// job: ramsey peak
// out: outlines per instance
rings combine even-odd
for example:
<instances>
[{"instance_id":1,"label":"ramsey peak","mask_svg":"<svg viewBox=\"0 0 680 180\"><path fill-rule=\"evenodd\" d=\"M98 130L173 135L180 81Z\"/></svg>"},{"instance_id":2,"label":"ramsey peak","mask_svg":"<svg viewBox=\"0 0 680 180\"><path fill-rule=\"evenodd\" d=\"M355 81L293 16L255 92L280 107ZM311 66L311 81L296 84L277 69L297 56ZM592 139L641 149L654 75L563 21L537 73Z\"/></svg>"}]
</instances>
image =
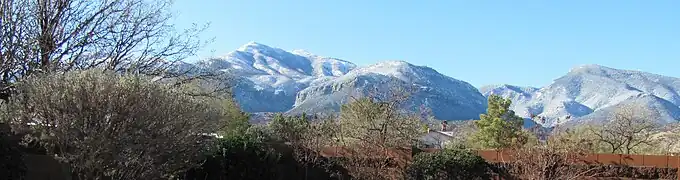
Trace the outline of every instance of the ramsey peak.
<instances>
[{"instance_id":1,"label":"ramsey peak","mask_svg":"<svg viewBox=\"0 0 680 180\"><path fill-rule=\"evenodd\" d=\"M237 82L233 90L235 98L244 110L251 113L264 112L284 112L290 114L338 112L340 105L349 101L351 96L361 96L373 92L385 92L392 89L404 88L409 90L411 97L408 104L415 110L423 106L430 108L435 118L456 120L477 119L486 109L486 98L474 87L468 83L441 74L432 68L413 65L403 61L386 61L363 67L358 67L353 63L335 58L318 56L302 50L288 51L254 42L250 42L224 56L203 60L198 65L214 70L229 72L237 78Z\"/></svg>"}]
</instances>

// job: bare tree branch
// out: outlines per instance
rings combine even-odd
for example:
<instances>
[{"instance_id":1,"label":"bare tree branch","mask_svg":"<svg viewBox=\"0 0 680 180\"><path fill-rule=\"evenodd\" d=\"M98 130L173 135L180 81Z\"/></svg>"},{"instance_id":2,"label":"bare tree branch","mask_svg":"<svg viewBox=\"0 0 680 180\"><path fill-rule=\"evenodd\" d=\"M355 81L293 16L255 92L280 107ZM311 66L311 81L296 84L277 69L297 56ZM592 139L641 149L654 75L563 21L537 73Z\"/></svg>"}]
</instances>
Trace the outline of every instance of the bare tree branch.
<instances>
[{"instance_id":1,"label":"bare tree branch","mask_svg":"<svg viewBox=\"0 0 680 180\"><path fill-rule=\"evenodd\" d=\"M641 145L650 145L653 141L651 138L652 133L659 127L655 120L659 117L651 109L637 105L624 105L618 109L610 116L610 120L601 128L592 128L591 132L596 136L598 141L607 145L611 153L624 153L626 154L635 153L637 148Z\"/></svg>"},{"instance_id":2,"label":"bare tree branch","mask_svg":"<svg viewBox=\"0 0 680 180\"><path fill-rule=\"evenodd\" d=\"M170 21L172 15L168 11L172 0L157 0L153 1L143 0L0 0L0 45L0 85L5 86L28 76L38 73L60 73L77 70L100 68L110 71L148 75L168 79L180 79L175 82L183 83L199 79L205 79L209 77L222 78L218 73L197 70L196 66L189 68L178 68L184 59L191 56L207 42L200 41L198 36L207 26L196 26L178 33Z\"/></svg>"}]
</instances>

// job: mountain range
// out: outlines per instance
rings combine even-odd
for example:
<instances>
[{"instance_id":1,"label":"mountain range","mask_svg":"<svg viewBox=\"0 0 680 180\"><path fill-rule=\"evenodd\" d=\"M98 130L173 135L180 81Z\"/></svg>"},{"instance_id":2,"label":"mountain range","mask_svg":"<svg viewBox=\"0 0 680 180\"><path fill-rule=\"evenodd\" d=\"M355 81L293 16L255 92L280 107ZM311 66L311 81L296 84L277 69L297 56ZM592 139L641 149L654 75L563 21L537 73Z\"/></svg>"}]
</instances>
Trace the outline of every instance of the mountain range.
<instances>
[{"instance_id":1,"label":"mountain range","mask_svg":"<svg viewBox=\"0 0 680 180\"><path fill-rule=\"evenodd\" d=\"M546 121L536 122L546 127L569 123L581 123L597 121L604 118L619 106L633 103L651 107L659 114L661 123L675 122L680 116L680 79L676 78L637 71L615 69L598 65L584 65L575 68L549 85L541 88L516 86L507 84L483 86L478 89L466 82L446 76L429 67L415 65L404 61L385 61L360 67L350 61L329 57L319 56L303 50L295 50L289 51L255 42L250 42L227 54L199 61L196 65L210 70L227 72L235 77L235 83L232 90L237 101L243 110L252 113L280 112L293 115L303 113L329 113L338 112L341 105L357 97L399 89L405 89L409 92L408 109L417 110L424 107L428 108L436 119L445 120L461 120L478 119L480 114L486 112L486 98L493 93L513 100L512 108L519 116L528 117L532 115L545 117Z\"/></svg>"},{"instance_id":2,"label":"mountain range","mask_svg":"<svg viewBox=\"0 0 680 180\"><path fill-rule=\"evenodd\" d=\"M571 69L567 74L554 80L550 85L539 88L508 85L493 85L481 87L480 91L487 97L493 93L511 99L513 103L511 109L521 116L528 117L532 115L545 117L545 122L537 122L545 126L553 126L562 124L585 123L606 120L608 116L618 109L637 105L643 107L650 107L659 123L677 122L680 117L680 95L680 79L639 71L616 69L599 65L581 65Z\"/></svg>"}]
</instances>

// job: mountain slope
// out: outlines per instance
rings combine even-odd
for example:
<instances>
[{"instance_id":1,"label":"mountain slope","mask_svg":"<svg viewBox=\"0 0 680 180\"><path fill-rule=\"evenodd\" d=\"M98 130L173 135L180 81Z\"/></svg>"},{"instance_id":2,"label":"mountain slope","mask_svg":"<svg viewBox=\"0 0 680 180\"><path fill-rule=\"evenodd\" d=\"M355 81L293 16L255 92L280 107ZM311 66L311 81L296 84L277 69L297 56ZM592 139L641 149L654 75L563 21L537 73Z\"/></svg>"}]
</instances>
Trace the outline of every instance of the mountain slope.
<instances>
[{"instance_id":1,"label":"mountain slope","mask_svg":"<svg viewBox=\"0 0 680 180\"><path fill-rule=\"evenodd\" d=\"M599 123L611 120L613 115L616 113L619 108L626 108L635 114L641 114L640 110L636 109L636 105L641 105L647 107L651 110L651 114L645 114L645 117L648 117L652 119L657 123L662 124L677 122L676 120L680 118L680 108L676 105L666 100L650 94L641 94L629 98L618 104L601 109L585 116L576 118L566 123L565 125L572 125L590 123Z\"/></svg>"},{"instance_id":2,"label":"mountain slope","mask_svg":"<svg viewBox=\"0 0 680 180\"><path fill-rule=\"evenodd\" d=\"M218 57L205 60L198 63L201 66L212 70L228 72L236 78L236 84L233 88L234 95L245 111L250 112L283 112L289 110L293 106L297 92L307 87L315 81L323 80L328 77L334 77L341 76L354 69L356 65L350 62L338 59L318 56L302 51L290 52L255 42L250 42L222 57Z\"/></svg>"},{"instance_id":3,"label":"mountain slope","mask_svg":"<svg viewBox=\"0 0 680 180\"><path fill-rule=\"evenodd\" d=\"M511 105L511 109L515 109L516 106L524 104L531 100L535 92L540 89L533 87L526 87L516 86L505 84L499 85L490 85L484 86L479 88L479 91L486 97L492 95L498 95L503 97L512 100L513 104Z\"/></svg>"},{"instance_id":4,"label":"mountain slope","mask_svg":"<svg viewBox=\"0 0 680 180\"><path fill-rule=\"evenodd\" d=\"M664 100L676 107L680 104L680 79L676 78L638 71L616 69L598 65L583 65L572 69L565 75L557 79L551 84L532 92L521 91L517 92L513 88L501 87L486 92L499 92L502 96L513 99L513 110L520 115L528 117L532 114L545 117L544 126L552 126L570 121L574 118L585 116L601 110L605 110L592 116L609 111L608 107L612 107L628 101L635 97L643 97L644 94ZM652 105L659 102L650 100L648 101L634 101L645 105ZM667 108L670 112L675 109ZM675 116L664 116L670 118ZM486 93L487 97L491 93Z\"/></svg>"},{"instance_id":5,"label":"mountain slope","mask_svg":"<svg viewBox=\"0 0 680 180\"><path fill-rule=\"evenodd\" d=\"M479 90L483 95L487 96L493 94L510 97L514 97L511 99L520 99L526 97L530 97L535 92L539 90L539 88L532 87L528 87L516 86L506 84L502 84L500 85L490 85L484 86L479 88Z\"/></svg>"},{"instance_id":6,"label":"mountain slope","mask_svg":"<svg viewBox=\"0 0 680 180\"><path fill-rule=\"evenodd\" d=\"M486 100L473 86L466 82L447 77L428 67L416 66L403 61L387 61L354 70L343 76L310 87L300 92L296 100L295 107L288 113L295 114L305 112L310 113L331 110L338 111L340 105L348 101L350 96L362 96L374 92L386 92L396 87L405 88L411 90L409 104L412 109L416 110L422 106L431 109L434 116L439 119L457 120L476 119L486 110Z\"/></svg>"},{"instance_id":7,"label":"mountain slope","mask_svg":"<svg viewBox=\"0 0 680 180\"><path fill-rule=\"evenodd\" d=\"M332 112L337 112L340 106L348 101L351 96L358 96L365 95L372 91L381 93L396 89L409 89L414 90L408 103L414 110L418 109L422 106L429 107L437 118L446 119L476 119L485 111L486 101L476 88L465 82L445 76L430 68L421 66L416 66L403 61L387 61L359 68L353 63L340 59L318 56L303 50L286 51L281 49L254 42L250 42L224 56L204 60L197 64L211 70L228 72L236 78L236 83L232 90L236 99L244 110L248 112L286 112L290 114Z\"/></svg>"}]
</instances>

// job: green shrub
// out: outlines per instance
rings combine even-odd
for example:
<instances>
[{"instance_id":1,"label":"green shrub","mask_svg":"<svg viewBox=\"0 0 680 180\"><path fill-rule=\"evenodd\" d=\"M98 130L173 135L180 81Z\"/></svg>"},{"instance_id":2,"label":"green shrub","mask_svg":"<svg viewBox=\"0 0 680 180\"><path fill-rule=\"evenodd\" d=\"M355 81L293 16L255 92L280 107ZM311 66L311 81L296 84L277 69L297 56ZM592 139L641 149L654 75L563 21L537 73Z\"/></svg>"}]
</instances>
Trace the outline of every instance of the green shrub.
<instances>
[{"instance_id":1,"label":"green shrub","mask_svg":"<svg viewBox=\"0 0 680 180\"><path fill-rule=\"evenodd\" d=\"M302 116L284 116L281 114L277 114L268 124L269 129L277 136L279 140L291 142L295 142L299 141L303 139L303 135L308 131L310 124L309 120L305 114L302 114Z\"/></svg>"},{"instance_id":2,"label":"green shrub","mask_svg":"<svg viewBox=\"0 0 680 180\"><path fill-rule=\"evenodd\" d=\"M250 135L232 135L220 139L212 153L207 158L202 167L194 171L192 177L186 179L208 179L213 180L220 179L275 179L277 176L276 167L279 163L280 159L280 155L265 143Z\"/></svg>"},{"instance_id":3,"label":"green shrub","mask_svg":"<svg viewBox=\"0 0 680 180\"><path fill-rule=\"evenodd\" d=\"M415 156L412 163L407 170L407 175L408 179L426 180L445 179L459 179L463 180L474 179L489 179L489 166L483 158L469 151L460 149L445 149L441 151L430 153L420 153Z\"/></svg>"}]
</instances>

